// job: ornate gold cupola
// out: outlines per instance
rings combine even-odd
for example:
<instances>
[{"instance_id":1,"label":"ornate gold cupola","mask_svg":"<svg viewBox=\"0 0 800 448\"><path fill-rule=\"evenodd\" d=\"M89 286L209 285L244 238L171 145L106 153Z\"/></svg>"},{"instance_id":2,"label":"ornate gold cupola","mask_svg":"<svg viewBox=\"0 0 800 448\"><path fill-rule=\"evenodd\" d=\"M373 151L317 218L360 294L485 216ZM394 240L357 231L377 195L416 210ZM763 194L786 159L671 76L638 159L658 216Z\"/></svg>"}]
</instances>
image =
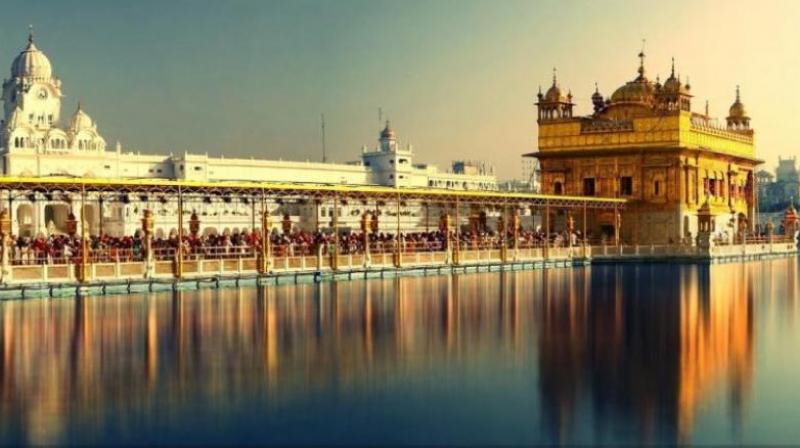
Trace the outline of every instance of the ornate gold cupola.
<instances>
[{"instance_id":1,"label":"ornate gold cupola","mask_svg":"<svg viewBox=\"0 0 800 448\"><path fill-rule=\"evenodd\" d=\"M680 81L680 77L675 74L675 59L672 58L671 70L670 77L664 83L662 87L658 89L657 96L657 103L659 108L663 110L672 111L678 110L687 111L691 111L691 101L690 86L688 82L684 84Z\"/></svg>"},{"instance_id":2,"label":"ornate gold cupola","mask_svg":"<svg viewBox=\"0 0 800 448\"><path fill-rule=\"evenodd\" d=\"M744 106L740 99L740 89L738 85L736 87L736 98L729 110L729 116L726 118L728 129L736 131L745 132L750 131L750 117L747 116L745 107Z\"/></svg>"},{"instance_id":3,"label":"ornate gold cupola","mask_svg":"<svg viewBox=\"0 0 800 448\"><path fill-rule=\"evenodd\" d=\"M557 80L556 70L554 67L553 72L552 86L543 95L540 87L537 96L538 100L535 104L538 109L538 122L571 119L573 116L573 106L571 90L565 97L562 92Z\"/></svg>"}]
</instances>

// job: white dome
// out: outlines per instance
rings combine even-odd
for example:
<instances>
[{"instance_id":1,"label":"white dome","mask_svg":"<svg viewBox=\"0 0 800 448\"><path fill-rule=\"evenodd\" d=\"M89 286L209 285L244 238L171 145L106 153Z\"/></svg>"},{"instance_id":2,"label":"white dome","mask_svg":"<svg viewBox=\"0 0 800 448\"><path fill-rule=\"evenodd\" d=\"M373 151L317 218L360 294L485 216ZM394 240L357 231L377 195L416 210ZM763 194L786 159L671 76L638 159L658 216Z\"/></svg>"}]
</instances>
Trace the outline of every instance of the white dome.
<instances>
[{"instance_id":1,"label":"white dome","mask_svg":"<svg viewBox=\"0 0 800 448\"><path fill-rule=\"evenodd\" d=\"M50 78L52 75L52 67L50 62L46 55L35 46L32 34L28 39L28 44L24 50L14 59L11 69L11 74L12 78L17 77L44 78Z\"/></svg>"},{"instance_id":2,"label":"white dome","mask_svg":"<svg viewBox=\"0 0 800 448\"><path fill-rule=\"evenodd\" d=\"M90 116L83 111L79 104L78 107L71 120L70 125L70 129L74 132L78 132L84 130L94 130L94 125L93 121Z\"/></svg>"}]
</instances>

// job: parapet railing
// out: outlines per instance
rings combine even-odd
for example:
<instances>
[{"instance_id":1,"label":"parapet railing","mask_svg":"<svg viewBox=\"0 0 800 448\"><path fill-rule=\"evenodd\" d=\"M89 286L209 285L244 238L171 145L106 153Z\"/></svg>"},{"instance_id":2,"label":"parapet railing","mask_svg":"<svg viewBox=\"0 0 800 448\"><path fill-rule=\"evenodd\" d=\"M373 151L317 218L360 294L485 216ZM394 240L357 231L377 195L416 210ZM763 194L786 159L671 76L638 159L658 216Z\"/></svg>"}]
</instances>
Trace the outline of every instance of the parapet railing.
<instances>
[{"instance_id":1,"label":"parapet railing","mask_svg":"<svg viewBox=\"0 0 800 448\"><path fill-rule=\"evenodd\" d=\"M85 281L100 281L221 276L265 273L261 257L261 248L254 246L222 246L218 247L191 247L184 250L180 257L175 247L156 247L149 258L143 248L108 248L87 250L87 260L63 250L56 250L45 253L32 251L14 251L8 264L3 266L1 282L6 284L39 282L50 283ZM270 248L266 266L266 272L340 271L370 268L391 268L520 262L529 261L561 261L591 257L590 246L549 243L521 240L514 244L510 240L507 245L499 238L492 241L452 241L449 245L442 241L389 241L371 242L367 251L362 244L348 243L316 245L313 249L307 245L276 245Z\"/></svg>"},{"instance_id":2,"label":"parapet railing","mask_svg":"<svg viewBox=\"0 0 800 448\"><path fill-rule=\"evenodd\" d=\"M290 272L343 271L371 268L391 268L511 263L516 262L541 262L596 258L615 259L646 257L720 257L795 252L795 240L787 236L768 237L747 237L744 243L726 242L705 247L694 244L656 244L644 245L622 244L618 245L594 241L574 241L559 240L548 242L534 240L504 241L500 239L486 241L466 240L448 242L438 241L373 241L366 247L350 240L347 244L323 244L312 248L307 245L277 245L271 248L266 260L262 259L262 248L253 246L190 247L179 256L174 247L154 247L149 258L143 249L119 248L88 250L86 263L79 257L58 250L41 257L30 251L14 254L9 263L3 263L1 282L5 284L38 282L51 283L148 279L167 279Z\"/></svg>"},{"instance_id":3,"label":"parapet railing","mask_svg":"<svg viewBox=\"0 0 800 448\"><path fill-rule=\"evenodd\" d=\"M618 246L595 242L591 246L592 258L601 258L674 257L688 256L693 257L708 257L741 256L793 252L797 252L797 244L792 236L781 235L752 237L748 236L743 240L734 241L723 239L712 240L710 244L706 246L691 242L660 244L622 244Z\"/></svg>"}]
</instances>

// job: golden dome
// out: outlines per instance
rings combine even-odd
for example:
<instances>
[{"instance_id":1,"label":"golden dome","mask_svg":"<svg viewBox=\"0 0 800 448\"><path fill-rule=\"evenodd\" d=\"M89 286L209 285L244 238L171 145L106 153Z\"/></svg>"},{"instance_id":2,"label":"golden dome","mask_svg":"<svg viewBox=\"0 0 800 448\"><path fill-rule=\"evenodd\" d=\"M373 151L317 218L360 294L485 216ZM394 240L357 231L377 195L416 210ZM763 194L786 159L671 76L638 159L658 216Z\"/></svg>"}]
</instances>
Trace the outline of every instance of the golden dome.
<instances>
[{"instance_id":1,"label":"golden dome","mask_svg":"<svg viewBox=\"0 0 800 448\"><path fill-rule=\"evenodd\" d=\"M652 103L654 99L655 86L650 81L645 78L638 78L635 80L631 81L620 87L611 95L611 103L625 102L646 103Z\"/></svg>"},{"instance_id":2,"label":"golden dome","mask_svg":"<svg viewBox=\"0 0 800 448\"><path fill-rule=\"evenodd\" d=\"M641 62L638 71L639 75L633 80L618 88L611 96L611 103L641 103L650 104L654 102L655 85L645 77L644 60L645 55L642 51L639 56Z\"/></svg>"},{"instance_id":3,"label":"golden dome","mask_svg":"<svg viewBox=\"0 0 800 448\"><path fill-rule=\"evenodd\" d=\"M746 118L746 111L744 106L740 100L740 94L739 87L737 84L736 93L736 100L731 106L729 110L729 118Z\"/></svg>"}]
</instances>

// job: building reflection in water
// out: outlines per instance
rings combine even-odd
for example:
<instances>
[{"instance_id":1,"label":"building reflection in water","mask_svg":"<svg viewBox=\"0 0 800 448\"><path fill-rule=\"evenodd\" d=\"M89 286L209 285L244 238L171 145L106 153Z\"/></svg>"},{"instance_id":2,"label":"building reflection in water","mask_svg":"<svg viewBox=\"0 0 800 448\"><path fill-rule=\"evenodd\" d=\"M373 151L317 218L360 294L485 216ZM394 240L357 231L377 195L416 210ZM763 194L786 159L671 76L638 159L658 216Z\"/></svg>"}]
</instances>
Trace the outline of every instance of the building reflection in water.
<instances>
[{"instance_id":1,"label":"building reflection in water","mask_svg":"<svg viewBox=\"0 0 800 448\"><path fill-rule=\"evenodd\" d=\"M625 429L640 441L689 440L698 409L716 393L728 395L732 419L743 419L753 376L755 289L764 297L797 297L795 276L773 272L772 264L732 264L709 267L646 265L345 282L250 289L228 289L80 299L11 301L0 304L2 320L0 370L0 440L45 444L74 439L74 430L101 432L108 419L134 418L168 425L173 414L196 405L230 410L261 397L274 406L335 387L337 393L376 390L394 379L424 376L433 365L452 362L482 365L500 358L531 372L538 382L534 389L523 391L539 402L538 424L550 441L577 442L588 424L592 441ZM779 306L796 306L791 298Z\"/></svg>"}]
</instances>

